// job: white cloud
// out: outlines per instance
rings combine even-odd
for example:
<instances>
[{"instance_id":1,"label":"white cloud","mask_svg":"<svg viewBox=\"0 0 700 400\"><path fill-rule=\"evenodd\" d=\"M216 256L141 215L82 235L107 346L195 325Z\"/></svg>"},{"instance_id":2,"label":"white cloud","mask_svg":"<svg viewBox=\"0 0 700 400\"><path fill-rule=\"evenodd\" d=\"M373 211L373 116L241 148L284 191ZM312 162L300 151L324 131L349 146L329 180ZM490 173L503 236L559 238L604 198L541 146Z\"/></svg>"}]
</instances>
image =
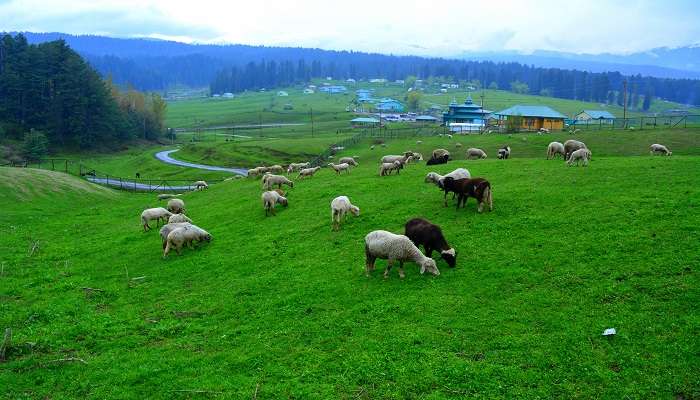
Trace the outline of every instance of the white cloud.
<instances>
[{"instance_id":1,"label":"white cloud","mask_svg":"<svg viewBox=\"0 0 700 400\"><path fill-rule=\"evenodd\" d=\"M189 41L238 43L347 49L399 54L451 55L470 50L517 50L527 52L539 49L579 52L631 52L662 46L677 46L700 42L700 6L689 0L659 2L651 0L630 1L608 0L534 0L526 1L504 0L483 2L458 0L432 1L392 1L360 0L339 2L315 0L276 1L270 0L236 0L227 2L211 0L125 0L117 1L95 0L12 0L0 2L0 20L6 30L58 31L70 33L93 33L124 36L145 36Z\"/></svg>"}]
</instances>

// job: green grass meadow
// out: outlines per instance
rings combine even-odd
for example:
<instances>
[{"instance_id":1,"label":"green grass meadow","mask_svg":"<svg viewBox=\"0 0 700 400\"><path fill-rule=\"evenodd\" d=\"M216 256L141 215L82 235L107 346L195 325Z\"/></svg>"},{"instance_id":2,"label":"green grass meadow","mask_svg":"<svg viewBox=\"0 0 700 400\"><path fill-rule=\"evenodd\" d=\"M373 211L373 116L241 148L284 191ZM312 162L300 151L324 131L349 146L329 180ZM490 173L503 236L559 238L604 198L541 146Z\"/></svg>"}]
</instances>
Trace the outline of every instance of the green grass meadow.
<instances>
[{"instance_id":1,"label":"green grass meadow","mask_svg":"<svg viewBox=\"0 0 700 400\"><path fill-rule=\"evenodd\" d=\"M257 398L262 399L445 399L461 398L700 399L700 276L700 142L697 129L590 133L577 134L594 152L590 167L567 167L562 160L544 160L547 142L574 137L567 134L404 138L370 150L371 138L337 156L358 154L360 166L339 177L326 168L288 190L289 208L278 208L276 217L264 217L259 180L232 180L184 195L188 216L214 236L212 242L164 259L157 228L144 234L138 219L143 208L166 205L153 194L126 193L100 188L73 177L51 172L0 168L0 330L12 327L13 337L5 362L0 362L0 398L101 399ZM405 280L394 269L389 279L382 279L383 260L369 279L364 275L364 235L377 228L402 233L404 222L420 215L439 225L459 256L454 270L439 260L440 277L420 275L416 265L407 263ZM423 180L428 171L445 173L462 166L493 183L494 211L478 214L473 198L464 209L442 206L442 192ZM438 167L412 163L398 175L377 176L380 155L416 150L427 156L436 146L452 150L456 160ZM331 231L330 200L344 194L362 209L359 217L349 216L339 232ZM463 161L463 149L482 146L490 155L487 160ZM649 143L666 143L675 154L671 157L649 157ZM219 146L211 163L238 155L228 144ZM506 143L514 149L512 160L495 160L495 150ZM108 161L115 172L130 172L134 161L117 160ZM280 151L303 154L312 143L292 144ZM200 151L183 151L183 156L203 162ZM617 328L615 337L601 337L604 328ZM457 152L454 142L458 140L465 146Z\"/></svg>"}]
</instances>

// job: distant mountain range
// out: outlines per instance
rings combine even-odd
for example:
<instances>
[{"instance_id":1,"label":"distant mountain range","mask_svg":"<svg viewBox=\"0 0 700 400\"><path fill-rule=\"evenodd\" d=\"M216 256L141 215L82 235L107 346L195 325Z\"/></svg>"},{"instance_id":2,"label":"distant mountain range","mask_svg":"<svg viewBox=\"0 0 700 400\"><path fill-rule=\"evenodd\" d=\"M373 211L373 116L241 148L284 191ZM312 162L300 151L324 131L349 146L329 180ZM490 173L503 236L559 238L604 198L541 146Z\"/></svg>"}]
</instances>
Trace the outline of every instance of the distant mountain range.
<instances>
[{"instance_id":1,"label":"distant mountain range","mask_svg":"<svg viewBox=\"0 0 700 400\"><path fill-rule=\"evenodd\" d=\"M516 62L543 67L584 70L591 72L599 72L616 71L626 75L637 75L680 79L684 78L695 79L700 79L700 46L687 46L676 48L657 48L644 52L621 55L604 53L600 54L580 54L551 51L536 51L530 54L524 54L516 52L472 52L457 54L456 58L471 60L487 60L499 62Z\"/></svg>"}]
</instances>

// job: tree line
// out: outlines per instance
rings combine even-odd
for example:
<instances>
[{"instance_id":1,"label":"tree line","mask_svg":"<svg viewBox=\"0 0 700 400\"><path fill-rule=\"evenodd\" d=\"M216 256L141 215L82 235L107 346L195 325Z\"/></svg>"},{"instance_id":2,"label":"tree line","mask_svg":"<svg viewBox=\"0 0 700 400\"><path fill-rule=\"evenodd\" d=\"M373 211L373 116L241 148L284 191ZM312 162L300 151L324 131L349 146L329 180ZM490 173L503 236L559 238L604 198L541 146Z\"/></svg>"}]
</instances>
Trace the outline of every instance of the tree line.
<instances>
[{"instance_id":1,"label":"tree line","mask_svg":"<svg viewBox=\"0 0 700 400\"><path fill-rule=\"evenodd\" d=\"M148 95L132 89L122 90L108 80L103 80L100 75L62 40L33 45L29 45L24 35L0 35L0 139L25 141L26 147L41 150L43 141L49 146L84 149L89 148L108 147L137 138L154 139L162 134L166 103L157 95Z\"/></svg>"}]
</instances>

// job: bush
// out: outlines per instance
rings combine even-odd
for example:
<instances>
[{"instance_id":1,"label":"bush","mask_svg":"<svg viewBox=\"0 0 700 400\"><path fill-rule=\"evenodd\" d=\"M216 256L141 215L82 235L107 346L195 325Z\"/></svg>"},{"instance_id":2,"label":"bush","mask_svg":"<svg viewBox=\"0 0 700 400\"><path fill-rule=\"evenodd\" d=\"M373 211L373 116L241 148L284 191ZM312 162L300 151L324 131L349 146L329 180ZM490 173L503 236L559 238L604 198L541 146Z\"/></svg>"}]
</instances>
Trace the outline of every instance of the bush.
<instances>
[{"instance_id":1,"label":"bush","mask_svg":"<svg viewBox=\"0 0 700 400\"><path fill-rule=\"evenodd\" d=\"M48 154L48 140L45 134L39 131L32 130L25 134L22 146L22 154L28 161L37 161L44 157Z\"/></svg>"}]
</instances>

